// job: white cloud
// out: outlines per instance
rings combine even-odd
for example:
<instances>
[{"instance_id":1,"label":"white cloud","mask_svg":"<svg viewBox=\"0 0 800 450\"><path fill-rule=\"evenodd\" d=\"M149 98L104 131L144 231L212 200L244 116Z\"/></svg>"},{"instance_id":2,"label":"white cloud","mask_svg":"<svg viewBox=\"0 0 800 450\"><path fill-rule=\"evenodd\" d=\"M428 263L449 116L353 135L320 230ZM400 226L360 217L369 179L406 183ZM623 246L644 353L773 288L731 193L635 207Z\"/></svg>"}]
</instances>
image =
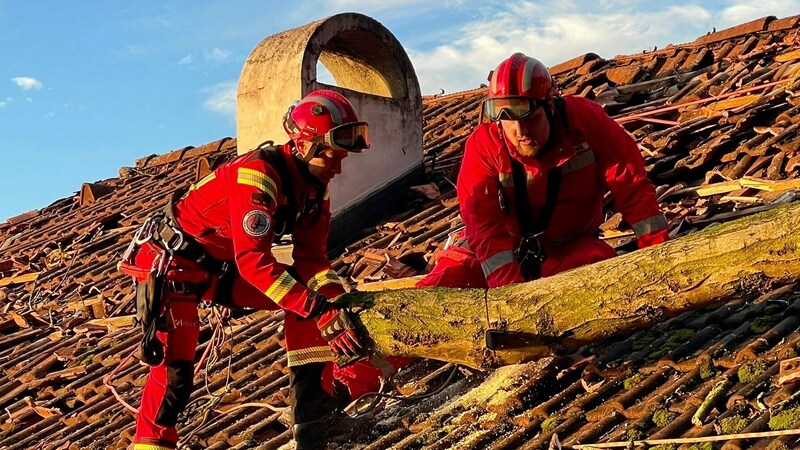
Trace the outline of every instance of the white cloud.
<instances>
[{"instance_id":1,"label":"white cloud","mask_svg":"<svg viewBox=\"0 0 800 450\"><path fill-rule=\"evenodd\" d=\"M12 98L8 97L3 100L0 100L0 108L3 108L7 106L12 102Z\"/></svg>"},{"instance_id":2,"label":"white cloud","mask_svg":"<svg viewBox=\"0 0 800 450\"><path fill-rule=\"evenodd\" d=\"M545 5L535 1L524 0L506 4L496 3L481 9L481 16L453 31L452 35L457 37L445 45L422 51L407 50L420 79L422 94L436 93L441 89L450 92L474 88L485 82L488 74L499 62L518 50L551 66L589 52L594 52L605 58L634 53L671 43L678 44L689 42L712 28L713 14L702 6L690 4L656 6L655 10L632 10L621 6L621 1L607 0L598 5L592 2L576 0L555 0Z\"/></svg>"},{"instance_id":3,"label":"white cloud","mask_svg":"<svg viewBox=\"0 0 800 450\"><path fill-rule=\"evenodd\" d=\"M21 88L24 91L28 91L32 89L37 90L42 89L43 85L40 81L35 78L31 77L23 76L11 78L11 81Z\"/></svg>"},{"instance_id":4,"label":"white cloud","mask_svg":"<svg viewBox=\"0 0 800 450\"><path fill-rule=\"evenodd\" d=\"M210 51L204 51L204 56L205 60L215 63L221 63L226 61L230 56L230 51L225 50L215 47Z\"/></svg>"},{"instance_id":5,"label":"white cloud","mask_svg":"<svg viewBox=\"0 0 800 450\"><path fill-rule=\"evenodd\" d=\"M800 0L761 0L757 2L738 0L734 0L721 12L721 21L720 26L717 26L717 30L733 26L767 16L774 16L781 18L797 15L800 11Z\"/></svg>"},{"instance_id":6,"label":"white cloud","mask_svg":"<svg viewBox=\"0 0 800 450\"><path fill-rule=\"evenodd\" d=\"M209 94L209 97L205 100L203 105L204 109L227 116L234 119L236 115L236 102L237 80L230 80L204 89L203 92Z\"/></svg>"},{"instance_id":7,"label":"white cloud","mask_svg":"<svg viewBox=\"0 0 800 450\"><path fill-rule=\"evenodd\" d=\"M191 54L189 54L180 59L177 64L180 65L187 65L192 63L193 58Z\"/></svg>"}]
</instances>

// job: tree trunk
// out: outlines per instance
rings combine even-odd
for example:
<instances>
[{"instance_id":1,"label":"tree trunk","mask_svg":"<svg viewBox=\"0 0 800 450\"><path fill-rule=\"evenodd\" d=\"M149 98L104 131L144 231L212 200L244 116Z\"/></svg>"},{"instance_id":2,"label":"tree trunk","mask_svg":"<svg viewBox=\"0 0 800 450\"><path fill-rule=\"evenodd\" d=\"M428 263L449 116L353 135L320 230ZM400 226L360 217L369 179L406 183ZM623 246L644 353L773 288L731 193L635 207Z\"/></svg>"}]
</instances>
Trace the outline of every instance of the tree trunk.
<instances>
[{"instance_id":1,"label":"tree trunk","mask_svg":"<svg viewBox=\"0 0 800 450\"><path fill-rule=\"evenodd\" d=\"M669 242L536 281L487 290L441 288L409 289L354 294L350 299L371 298L376 305L361 314L361 320L380 354L431 358L476 367L489 367L515 363L576 349L584 344L656 324L681 312L720 303L735 298L763 293L782 285L800 280L800 204L791 204L725 224L714 226ZM490 328L538 335L538 341L520 349L491 351L486 348L484 333Z\"/></svg>"}]
</instances>

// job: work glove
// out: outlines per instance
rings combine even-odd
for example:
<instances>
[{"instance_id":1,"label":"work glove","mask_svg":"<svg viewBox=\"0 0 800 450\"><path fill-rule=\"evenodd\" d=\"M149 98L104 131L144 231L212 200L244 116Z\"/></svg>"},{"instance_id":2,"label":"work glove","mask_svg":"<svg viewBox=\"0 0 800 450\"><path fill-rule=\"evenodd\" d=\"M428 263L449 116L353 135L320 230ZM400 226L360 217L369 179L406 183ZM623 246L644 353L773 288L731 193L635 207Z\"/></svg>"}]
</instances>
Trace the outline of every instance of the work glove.
<instances>
[{"instance_id":1,"label":"work glove","mask_svg":"<svg viewBox=\"0 0 800 450\"><path fill-rule=\"evenodd\" d=\"M320 331L322 336L328 343L334 353L339 356L353 357L366 355L368 351L367 347L359 339L357 330L353 320L354 314L348 309L340 309L331 304L319 316L315 318L317 326Z\"/></svg>"},{"instance_id":2,"label":"work glove","mask_svg":"<svg viewBox=\"0 0 800 450\"><path fill-rule=\"evenodd\" d=\"M329 302L323 297L317 294L316 302L320 312L312 315L322 336L328 343L334 353L341 357L359 357L368 355L369 348L359 336L358 330L354 322L355 317L367 307L371 306L371 300L355 302L346 298L352 294L344 294L339 296L333 301Z\"/></svg>"}]
</instances>

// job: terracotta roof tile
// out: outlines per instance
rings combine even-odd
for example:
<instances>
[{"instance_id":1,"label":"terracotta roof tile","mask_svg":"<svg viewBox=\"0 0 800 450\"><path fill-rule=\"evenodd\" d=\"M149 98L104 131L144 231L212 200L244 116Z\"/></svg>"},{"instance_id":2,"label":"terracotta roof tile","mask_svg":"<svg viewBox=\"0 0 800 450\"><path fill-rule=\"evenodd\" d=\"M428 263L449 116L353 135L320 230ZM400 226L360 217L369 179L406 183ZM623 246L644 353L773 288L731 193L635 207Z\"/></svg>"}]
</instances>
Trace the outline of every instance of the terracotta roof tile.
<instances>
[{"instance_id":1,"label":"terracotta roof tile","mask_svg":"<svg viewBox=\"0 0 800 450\"><path fill-rule=\"evenodd\" d=\"M585 65L589 62L601 59L600 56L594 53L586 53L586 54L579 56L549 68L551 75L556 76L562 73L573 70Z\"/></svg>"},{"instance_id":2,"label":"terracotta roof tile","mask_svg":"<svg viewBox=\"0 0 800 450\"><path fill-rule=\"evenodd\" d=\"M724 40L728 40L767 29L767 27L772 21L776 19L774 16L766 16L766 17L742 24L723 30L712 33L701 37L694 41L695 44L704 45L715 43Z\"/></svg>"}]
</instances>

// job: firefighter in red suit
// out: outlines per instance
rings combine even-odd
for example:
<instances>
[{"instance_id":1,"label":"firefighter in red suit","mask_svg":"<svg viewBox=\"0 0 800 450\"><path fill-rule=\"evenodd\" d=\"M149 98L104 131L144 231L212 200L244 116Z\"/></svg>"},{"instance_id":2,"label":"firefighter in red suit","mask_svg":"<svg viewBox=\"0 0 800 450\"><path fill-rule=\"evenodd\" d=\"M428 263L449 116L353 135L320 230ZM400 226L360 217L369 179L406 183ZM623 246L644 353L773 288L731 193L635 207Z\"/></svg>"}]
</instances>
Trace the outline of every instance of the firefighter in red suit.
<instances>
[{"instance_id":1,"label":"firefighter in red suit","mask_svg":"<svg viewBox=\"0 0 800 450\"><path fill-rule=\"evenodd\" d=\"M594 102L575 96L558 96L552 79L546 67L536 59L517 53L501 63L489 76L489 93L483 111L492 120L478 126L467 141L457 185L461 214L465 227L460 244L438 253L434 269L418 286L482 287L491 288L548 276L616 256L615 251L596 236L603 219L604 193L610 189L616 207L634 230L640 248L664 242L669 238L667 221L656 200L654 187L647 177L643 159L633 139Z\"/></svg>"},{"instance_id":2,"label":"firefighter in red suit","mask_svg":"<svg viewBox=\"0 0 800 450\"><path fill-rule=\"evenodd\" d=\"M221 166L174 198L169 212L145 224L144 237L138 235L136 241L145 242L128 255L123 266L141 282L137 289L165 292L156 312L167 323L145 331L145 338L152 330L151 342L142 341L143 356L152 366L143 394L138 416L134 450L174 449L178 440L175 425L192 392L195 353L199 332L197 301L225 299L237 307L285 310L285 334L290 384L290 397L297 448L317 448L348 424L332 391L334 377L350 385L354 395L378 389L378 370L363 362L340 369L332 363L336 355L355 357L364 354L363 338L357 337L350 310L338 307L334 300L345 291L327 256L326 245L331 215L327 187L330 180L342 171L342 161L351 152L359 152L369 147L368 124L359 121L353 106L342 95L326 89L310 93L288 110L283 124L291 140L282 146L263 148L245 154ZM270 249L275 239L285 233L293 234L293 265L289 267L276 261Z\"/></svg>"}]
</instances>

